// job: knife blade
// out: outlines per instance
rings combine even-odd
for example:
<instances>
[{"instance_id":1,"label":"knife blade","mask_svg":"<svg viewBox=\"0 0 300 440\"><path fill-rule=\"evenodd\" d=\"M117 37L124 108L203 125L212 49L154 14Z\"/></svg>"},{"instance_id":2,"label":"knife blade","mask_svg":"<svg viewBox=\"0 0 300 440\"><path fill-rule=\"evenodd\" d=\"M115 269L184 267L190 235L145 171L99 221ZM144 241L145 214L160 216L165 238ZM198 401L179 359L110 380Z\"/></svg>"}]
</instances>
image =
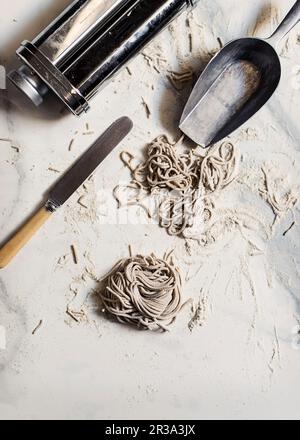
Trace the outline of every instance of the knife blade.
<instances>
[{"instance_id":1,"label":"knife blade","mask_svg":"<svg viewBox=\"0 0 300 440\"><path fill-rule=\"evenodd\" d=\"M13 236L0 250L0 268L6 267L10 262L55 211L64 204L81 185L86 181L109 154L129 133L134 125L128 117L122 117L113 123L95 142L82 156L64 175L53 188L49 193L47 201Z\"/></svg>"},{"instance_id":2,"label":"knife blade","mask_svg":"<svg viewBox=\"0 0 300 440\"><path fill-rule=\"evenodd\" d=\"M132 121L126 117L122 117L113 123L95 142L71 168L63 176L49 193L49 198L46 204L50 210L55 210L64 204L72 195L91 175L100 164L110 153L130 132L133 126Z\"/></svg>"}]
</instances>

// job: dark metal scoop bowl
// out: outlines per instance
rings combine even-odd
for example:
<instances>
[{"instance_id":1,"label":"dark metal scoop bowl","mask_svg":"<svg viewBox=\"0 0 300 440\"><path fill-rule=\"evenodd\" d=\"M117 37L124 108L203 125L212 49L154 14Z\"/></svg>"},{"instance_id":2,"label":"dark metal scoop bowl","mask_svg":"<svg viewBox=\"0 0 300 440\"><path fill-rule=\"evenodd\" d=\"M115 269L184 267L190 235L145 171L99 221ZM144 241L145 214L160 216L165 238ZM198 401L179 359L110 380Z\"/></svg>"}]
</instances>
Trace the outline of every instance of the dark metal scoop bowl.
<instances>
[{"instance_id":1,"label":"dark metal scoop bowl","mask_svg":"<svg viewBox=\"0 0 300 440\"><path fill-rule=\"evenodd\" d=\"M219 141L233 132L255 114L269 99L275 91L281 78L281 65L276 50L278 42L300 21L300 0L298 0L285 18L271 37L267 39L249 38L242 38L228 43L209 63L197 82L183 113L180 123L180 128L189 138L205 148Z\"/></svg>"}]
</instances>

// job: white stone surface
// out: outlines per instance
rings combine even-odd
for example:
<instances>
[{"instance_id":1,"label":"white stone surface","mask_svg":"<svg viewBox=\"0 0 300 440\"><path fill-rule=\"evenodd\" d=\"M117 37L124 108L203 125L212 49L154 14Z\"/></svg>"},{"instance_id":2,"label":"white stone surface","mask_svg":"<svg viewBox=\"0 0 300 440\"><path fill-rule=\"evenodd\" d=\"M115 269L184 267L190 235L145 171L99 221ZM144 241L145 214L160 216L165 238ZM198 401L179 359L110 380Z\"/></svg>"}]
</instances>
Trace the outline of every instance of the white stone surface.
<instances>
[{"instance_id":1,"label":"white stone surface","mask_svg":"<svg viewBox=\"0 0 300 440\"><path fill-rule=\"evenodd\" d=\"M255 235L264 251L250 258L249 273L243 273L244 242L240 236L231 235L221 250L206 256L200 272L185 285L185 294L198 300L202 288L207 297L206 321L192 332L187 328L191 313L187 308L168 334L140 332L107 320L101 311L92 310L91 298L87 300L88 322L77 324L66 314L67 304L75 298L71 289L77 289L76 304L80 308L97 283L88 278L81 280L85 270L95 264L94 273L100 278L121 257L127 256L129 243L136 252L146 253L154 251L159 255L175 246L175 253L184 274L187 270L182 240L168 237L165 231L137 218L135 209L130 210L131 224L109 224L102 212L108 204L111 218L119 215L110 191L121 181L128 181L129 175L118 158L124 147L140 156L145 145L161 132L178 137L176 124L189 90L176 94L163 73L159 74L148 66L144 58L140 56L131 63L132 76L125 70L93 100L91 112L79 119L67 114L58 114L54 107L35 109L21 100L12 89L0 95L0 137L13 140L0 142L0 240L4 240L41 202L46 191L59 176L48 168L64 171L113 120L126 114L134 120L134 130L100 167L88 197L88 203L98 207L99 218L90 218L76 202L78 194L54 216L9 266L0 272L0 419L49 419L184 418L300 418L300 395L298 334L300 314L299 274L300 268L298 204L281 222L274 238L268 241ZM217 36L224 42L245 35L267 36L292 4L293 0L203 0L194 12L193 30L194 42L193 52L189 53L185 14L179 18L171 30L166 30L147 50L161 50L172 70L181 70L183 61L199 72L208 58L208 53L218 48ZM243 155L242 169L248 165L260 170L262 163L271 161L299 190L299 81L297 76L300 68L298 26L281 45L283 74L279 89L268 105L231 138ZM69 1L64 0L12 0L3 4L0 20L0 54L2 65L10 66L21 40L33 38ZM272 224L273 212L251 191L232 197L229 188L224 194L224 204L234 203L246 211L257 212ZM70 244L76 244L80 262L75 266L70 255ZM142 96L151 108L151 118L147 119L142 103ZM285 237L281 236L295 215L296 225ZM232 274L240 278L239 291L230 284ZM94 133L85 136L86 122ZM68 151L68 144L75 135L72 152ZM41 319L42 325L33 336L32 332ZM255 24L263 12L265 19ZM19 147L19 154L11 145Z\"/></svg>"}]
</instances>

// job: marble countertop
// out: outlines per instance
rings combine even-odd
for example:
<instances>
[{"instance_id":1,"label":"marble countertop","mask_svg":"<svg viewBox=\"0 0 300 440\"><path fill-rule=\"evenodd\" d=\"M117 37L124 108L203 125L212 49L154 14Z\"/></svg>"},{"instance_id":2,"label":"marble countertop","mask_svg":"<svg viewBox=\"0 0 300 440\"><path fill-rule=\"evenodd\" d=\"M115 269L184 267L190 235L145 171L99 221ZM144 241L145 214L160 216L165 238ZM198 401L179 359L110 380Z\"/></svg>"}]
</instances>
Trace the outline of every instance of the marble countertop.
<instances>
[{"instance_id":1,"label":"marble countertop","mask_svg":"<svg viewBox=\"0 0 300 440\"><path fill-rule=\"evenodd\" d=\"M131 76L125 69L92 101L92 111L80 118L58 112L55 106L36 108L25 102L11 86L0 94L0 172L0 241L4 240L41 202L48 188L113 120L126 114L134 121L134 130L100 167L86 196L87 209L77 203L80 191L52 218L8 267L0 272L0 419L132 419L273 418L300 418L299 347L300 300L299 287L300 267L299 208L297 204L280 219L272 236L267 238L249 228L247 232L262 251L248 254L240 234L231 234L218 250L195 258L190 268L185 264L184 246L180 238L170 237L133 207L128 211L124 220L112 196L112 189L120 182L128 182L129 176L118 156L124 148L140 156L146 144L163 132L176 139L179 134L176 122L189 93L188 87L179 93L172 88L165 73L168 69L179 71L187 64L198 74L219 46L218 37L223 42L245 35L268 36L292 4L294 0L203 0L193 12L193 51L189 52L185 13L146 49L150 53L161 53L163 73L158 74L141 54L130 64ZM119 259L127 256L130 243L135 252L146 254L155 251L159 256L172 247L184 272L194 271L193 276L186 276L185 295L204 302L202 323L191 331L188 326L192 314L187 307L170 332L165 334L136 331L108 320L96 304L94 294L98 281ZM230 138L242 154L241 172L245 183L254 179L264 163L271 165L281 180L287 179L287 188L299 195L299 95L299 40L300 30L298 26L281 45L282 80L274 97L253 119ZM5 12L0 19L0 62L7 68L15 63L14 53L22 40L33 38L70 1L66 0L13 0L5 5ZM263 217L265 223L272 224L274 212L251 190L232 195L228 189L222 201ZM77 323L65 311L72 302L72 307L85 310L84 319ZM73 263L70 246L77 246L78 264ZM142 104L144 99L152 112L149 119ZM71 152L68 145L74 139ZM292 222L294 227L285 234Z\"/></svg>"}]
</instances>

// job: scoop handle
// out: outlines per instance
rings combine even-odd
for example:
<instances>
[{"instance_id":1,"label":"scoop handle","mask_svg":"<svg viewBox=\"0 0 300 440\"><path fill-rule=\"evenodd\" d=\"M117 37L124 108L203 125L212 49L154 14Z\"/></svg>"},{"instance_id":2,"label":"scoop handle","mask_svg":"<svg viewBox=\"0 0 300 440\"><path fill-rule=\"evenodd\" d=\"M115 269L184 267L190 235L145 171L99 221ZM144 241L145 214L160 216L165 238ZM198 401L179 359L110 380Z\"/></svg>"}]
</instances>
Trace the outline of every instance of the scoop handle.
<instances>
[{"instance_id":1,"label":"scoop handle","mask_svg":"<svg viewBox=\"0 0 300 440\"><path fill-rule=\"evenodd\" d=\"M297 0L296 2L289 12L275 31L267 40L271 45L276 46L287 33L299 22L300 18L300 0Z\"/></svg>"}]
</instances>

